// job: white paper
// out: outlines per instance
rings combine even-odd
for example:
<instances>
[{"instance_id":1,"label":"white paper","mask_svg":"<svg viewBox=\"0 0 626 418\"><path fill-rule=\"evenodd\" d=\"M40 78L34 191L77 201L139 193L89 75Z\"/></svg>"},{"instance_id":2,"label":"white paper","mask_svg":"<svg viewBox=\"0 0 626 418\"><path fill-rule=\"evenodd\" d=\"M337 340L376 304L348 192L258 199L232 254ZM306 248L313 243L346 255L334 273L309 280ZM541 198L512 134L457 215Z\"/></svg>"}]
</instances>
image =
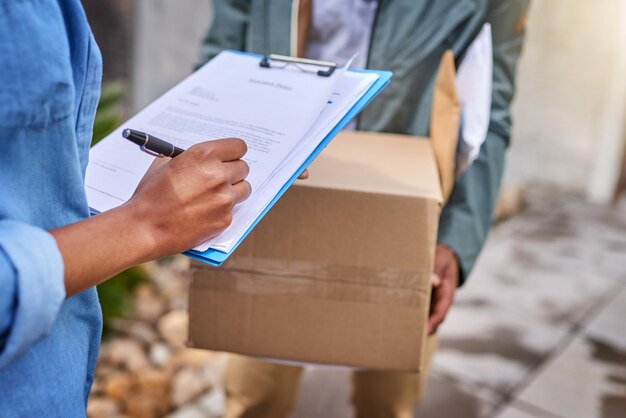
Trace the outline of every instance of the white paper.
<instances>
[{"instance_id":1,"label":"white paper","mask_svg":"<svg viewBox=\"0 0 626 418\"><path fill-rule=\"evenodd\" d=\"M480 33L470 46L458 70L456 79L457 89L461 106L461 129L460 140L457 157L457 176L467 169L478 156L482 145L486 138L490 121L492 94L493 72L493 53L491 25L486 23Z\"/></svg>"},{"instance_id":2,"label":"white paper","mask_svg":"<svg viewBox=\"0 0 626 418\"><path fill-rule=\"evenodd\" d=\"M198 142L225 137L240 137L248 144L248 152L244 158L250 166L250 173L247 179L251 184L253 192L248 200L234 208L232 225L221 234L195 249L203 251L209 248L229 252L277 193L330 131L379 76L369 73L352 73L344 76L344 70L338 70L329 78L297 70L259 68L258 58L230 52L224 52L151 104L94 147L91 151L86 177L86 189L89 205L95 212L103 212L122 204L129 199L154 158L140 151L137 146L121 137L122 129L129 128L144 131L171 142L184 149Z\"/></svg>"},{"instance_id":3,"label":"white paper","mask_svg":"<svg viewBox=\"0 0 626 418\"><path fill-rule=\"evenodd\" d=\"M230 52L223 53L155 101L94 147L91 151L86 177L87 198L91 207L100 212L116 207L129 199L154 158L139 151L137 146L121 138L121 132L125 127L147 132L185 149L196 143L226 137L237 137L246 141L249 150L244 159L250 166L249 181L253 189L258 189L307 131L321 112L339 77L324 78L297 70L274 70L262 68L258 65L258 58Z\"/></svg>"},{"instance_id":4,"label":"white paper","mask_svg":"<svg viewBox=\"0 0 626 418\"><path fill-rule=\"evenodd\" d=\"M233 217L233 224L220 235L195 248L199 251L205 251L210 248L225 252L230 252L240 239L280 190L313 152L322 141L379 77L375 74L346 72L339 82L336 89L323 112L306 135L276 170L272 177L272 181L267 183L262 189L257 191L247 202L240 207L241 213Z\"/></svg>"}]
</instances>

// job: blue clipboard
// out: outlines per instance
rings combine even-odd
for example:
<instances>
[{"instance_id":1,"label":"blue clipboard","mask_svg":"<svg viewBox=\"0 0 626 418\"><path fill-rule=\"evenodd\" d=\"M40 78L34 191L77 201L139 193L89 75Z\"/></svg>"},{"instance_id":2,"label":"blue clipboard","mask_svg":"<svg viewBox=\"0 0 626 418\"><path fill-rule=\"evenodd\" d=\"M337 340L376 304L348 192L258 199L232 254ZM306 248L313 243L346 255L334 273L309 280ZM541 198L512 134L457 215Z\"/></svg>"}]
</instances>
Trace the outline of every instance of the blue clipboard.
<instances>
[{"instance_id":1,"label":"blue clipboard","mask_svg":"<svg viewBox=\"0 0 626 418\"><path fill-rule=\"evenodd\" d=\"M201 252L193 250L182 253L187 256L216 267L222 265L279 199L296 180L299 176L311 163L340 131L355 117L387 86L391 79L392 73L388 71L364 70L349 69L348 71L374 73L378 75L378 79L352 108L347 113L344 117L321 142L313 152L282 188L245 233L229 253L211 249ZM237 51L229 51L254 56L263 59L262 55L248 53Z\"/></svg>"}]
</instances>

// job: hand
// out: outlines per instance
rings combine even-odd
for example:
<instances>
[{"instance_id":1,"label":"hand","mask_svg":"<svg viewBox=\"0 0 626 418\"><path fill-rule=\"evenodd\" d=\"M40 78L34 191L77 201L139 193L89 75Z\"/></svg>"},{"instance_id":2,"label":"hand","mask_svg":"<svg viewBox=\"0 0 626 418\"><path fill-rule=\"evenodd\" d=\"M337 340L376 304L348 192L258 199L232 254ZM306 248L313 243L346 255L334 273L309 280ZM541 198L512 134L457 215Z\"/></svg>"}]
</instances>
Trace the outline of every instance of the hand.
<instances>
[{"instance_id":1,"label":"hand","mask_svg":"<svg viewBox=\"0 0 626 418\"><path fill-rule=\"evenodd\" d=\"M306 169L299 175L298 179L300 180L304 180L309 178L309 173L308 169Z\"/></svg>"},{"instance_id":2,"label":"hand","mask_svg":"<svg viewBox=\"0 0 626 418\"><path fill-rule=\"evenodd\" d=\"M452 304L459 279L459 268L458 261L455 254L450 248L443 244L438 244L436 248L434 272L433 271L431 302L429 319L428 324L428 331L429 335L434 334L445 318Z\"/></svg>"},{"instance_id":3,"label":"hand","mask_svg":"<svg viewBox=\"0 0 626 418\"><path fill-rule=\"evenodd\" d=\"M138 186L134 194L127 204L146 225L149 232L155 238L155 258L180 252L199 244L216 235L229 226L232 220L232 211L235 204L247 199L251 192L250 184L244 180L248 174L249 167L241 158L245 155L247 148L245 142L239 139L229 138L201 143L193 146L179 156L173 159L157 158Z\"/></svg>"}]
</instances>

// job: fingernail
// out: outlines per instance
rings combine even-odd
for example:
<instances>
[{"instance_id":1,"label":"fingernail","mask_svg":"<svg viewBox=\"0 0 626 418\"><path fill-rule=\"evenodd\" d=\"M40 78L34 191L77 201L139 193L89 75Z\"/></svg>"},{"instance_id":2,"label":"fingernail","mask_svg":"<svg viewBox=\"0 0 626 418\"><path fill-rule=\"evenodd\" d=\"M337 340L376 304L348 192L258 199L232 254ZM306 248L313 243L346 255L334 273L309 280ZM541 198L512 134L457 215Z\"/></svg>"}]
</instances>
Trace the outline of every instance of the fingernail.
<instances>
[{"instance_id":1,"label":"fingernail","mask_svg":"<svg viewBox=\"0 0 626 418\"><path fill-rule=\"evenodd\" d=\"M434 273L433 273L431 281L434 286L439 286L441 282L441 279L438 274Z\"/></svg>"}]
</instances>

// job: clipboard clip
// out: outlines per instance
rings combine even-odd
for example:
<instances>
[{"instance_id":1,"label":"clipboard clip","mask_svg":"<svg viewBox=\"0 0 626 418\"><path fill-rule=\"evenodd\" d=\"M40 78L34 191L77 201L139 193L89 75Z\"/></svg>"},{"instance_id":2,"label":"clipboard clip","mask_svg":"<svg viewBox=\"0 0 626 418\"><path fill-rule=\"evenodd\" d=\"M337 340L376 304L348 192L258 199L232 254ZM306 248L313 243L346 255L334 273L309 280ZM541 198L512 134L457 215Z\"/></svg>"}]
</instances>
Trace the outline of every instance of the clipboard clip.
<instances>
[{"instance_id":1,"label":"clipboard clip","mask_svg":"<svg viewBox=\"0 0 626 418\"><path fill-rule=\"evenodd\" d=\"M304 72L310 72L315 73L319 76L323 77L327 77L331 76L337 67L336 63L328 61L323 61L272 54L268 56L263 56L259 64L262 68L285 68L291 65ZM325 69L317 70L310 68L311 67L325 67Z\"/></svg>"}]
</instances>

